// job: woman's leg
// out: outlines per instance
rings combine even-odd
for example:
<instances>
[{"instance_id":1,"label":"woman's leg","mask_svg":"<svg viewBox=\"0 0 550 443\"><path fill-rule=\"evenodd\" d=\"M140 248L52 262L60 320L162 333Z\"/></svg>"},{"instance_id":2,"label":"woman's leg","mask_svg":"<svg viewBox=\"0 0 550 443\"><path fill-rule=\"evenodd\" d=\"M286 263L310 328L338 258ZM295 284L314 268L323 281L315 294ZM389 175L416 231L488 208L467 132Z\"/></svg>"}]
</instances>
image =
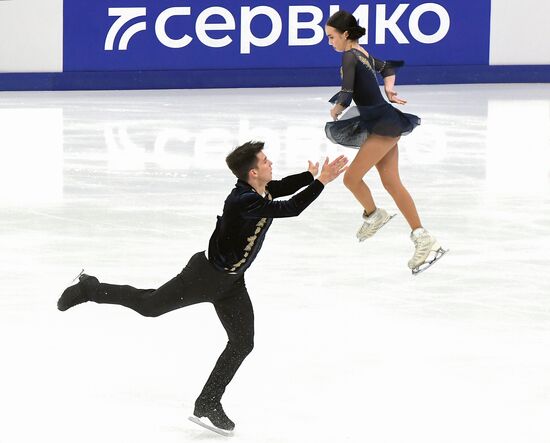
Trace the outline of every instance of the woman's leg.
<instances>
[{"instance_id":1,"label":"woman's leg","mask_svg":"<svg viewBox=\"0 0 550 443\"><path fill-rule=\"evenodd\" d=\"M365 210L367 214L371 214L377 209L371 193L363 178L368 171L374 166L396 145L399 138L380 136L372 133L360 148L356 156L349 166L344 176L343 180L345 185L353 194Z\"/></svg>"},{"instance_id":2,"label":"woman's leg","mask_svg":"<svg viewBox=\"0 0 550 443\"><path fill-rule=\"evenodd\" d=\"M421 223L414 201L409 193L402 183L400 178L398 166L398 147L396 143L389 151L376 165L378 171L383 185L395 202L401 212L406 219L412 230L422 227Z\"/></svg>"},{"instance_id":3,"label":"woman's leg","mask_svg":"<svg viewBox=\"0 0 550 443\"><path fill-rule=\"evenodd\" d=\"M413 256L408 264L414 275L428 267L444 255L446 251L442 249L435 237L423 228L413 200L409 193L402 183L399 175L398 164L398 147L396 144L376 165L385 188L392 197L409 224L412 230L411 239L414 243L415 249Z\"/></svg>"}]
</instances>

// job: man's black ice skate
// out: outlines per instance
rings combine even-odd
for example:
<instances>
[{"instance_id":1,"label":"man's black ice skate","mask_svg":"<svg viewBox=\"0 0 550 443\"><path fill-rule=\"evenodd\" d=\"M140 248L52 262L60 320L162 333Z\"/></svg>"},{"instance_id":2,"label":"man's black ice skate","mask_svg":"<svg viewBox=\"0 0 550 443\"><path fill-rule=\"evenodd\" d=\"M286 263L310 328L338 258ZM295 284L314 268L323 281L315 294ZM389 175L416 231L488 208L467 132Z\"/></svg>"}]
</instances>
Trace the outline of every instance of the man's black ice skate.
<instances>
[{"instance_id":1,"label":"man's black ice skate","mask_svg":"<svg viewBox=\"0 0 550 443\"><path fill-rule=\"evenodd\" d=\"M200 403L198 402L195 404L194 415L189 417L189 420L205 428L224 436L232 436L235 425L227 416L224 411L220 402L212 403Z\"/></svg>"},{"instance_id":2,"label":"man's black ice skate","mask_svg":"<svg viewBox=\"0 0 550 443\"><path fill-rule=\"evenodd\" d=\"M65 289L58 301L57 306L60 311L64 311L74 306L91 300L91 295L97 291L99 284L98 278L82 273L76 278L80 279L78 283Z\"/></svg>"}]
</instances>

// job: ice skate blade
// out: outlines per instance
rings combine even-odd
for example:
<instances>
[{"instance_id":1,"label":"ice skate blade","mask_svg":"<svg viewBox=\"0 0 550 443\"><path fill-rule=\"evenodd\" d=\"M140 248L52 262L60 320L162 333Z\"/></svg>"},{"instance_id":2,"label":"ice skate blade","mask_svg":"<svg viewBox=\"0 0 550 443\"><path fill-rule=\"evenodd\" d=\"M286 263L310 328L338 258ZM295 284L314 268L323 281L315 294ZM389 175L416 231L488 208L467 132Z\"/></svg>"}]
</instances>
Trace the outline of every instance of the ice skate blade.
<instances>
[{"instance_id":1,"label":"ice skate blade","mask_svg":"<svg viewBox=\"0 0 550 443\"><path fill-rule=\"evenodd\" d=\"M390 215L388 219L385 223L381 225L377 232L369 237L360 237L358 234L357 237L359 242L362 242L372 237L381 229L392 219L398 214L392 214L394 215Z\"/></svg>"},{"instance_id":2,"label":"ice skate blade","mask_svg":"<svg viewBox=\"0 0 550 443\"><path fill-rule=\"evenodd\" d=\"M84 273L84 269L82 269L78 275L70 282L73 283L79 279L82 275Z\"/></svg>"},{"instance_id":3,"label":"ice skate blade","mask_svg":"<svg viewBox=\"0 0 550 443\"><path fill-rule=\"evenodd\" d=\"M228 431L218 428L211 424L207 422L203 421L199 418L195 416L189 416L188 419L192 422L200 426L218 434L226 437L230 437L233 436L233 431Z\"/></svg>"},{"instance_id":4,"label":"ice skate blade","mask_svg":"<svg viewBox=\"0 0 550 443\"><path fill-rule=\"evenodd\" d=\"M435 251L435 255L433 259L429 261L427 261L421 265L417 267L412 269L412 275L415 276L423 272L429 268L438 261L448 252L449 252L449 249L446 250L440 247L439 249Z\"/></svg>"}]
</instances>

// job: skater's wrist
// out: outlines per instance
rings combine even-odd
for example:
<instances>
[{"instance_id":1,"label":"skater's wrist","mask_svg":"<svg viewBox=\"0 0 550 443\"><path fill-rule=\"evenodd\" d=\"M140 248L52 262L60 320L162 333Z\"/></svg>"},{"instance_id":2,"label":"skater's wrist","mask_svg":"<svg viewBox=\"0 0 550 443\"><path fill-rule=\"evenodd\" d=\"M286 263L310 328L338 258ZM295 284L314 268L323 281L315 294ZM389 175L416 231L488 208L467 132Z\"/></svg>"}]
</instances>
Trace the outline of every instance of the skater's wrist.
<instances>
[{"instance_id":1,"label":"skater's wrist","mask_svg":"<svg viewBox=\"0 0 550 443\"><path fill-rule=\"evenodd\" d=\"M332 179L329 177L321 173L317 178L316 180L320 182L323 186L326 186Z\"/></svg>"}]
</instances>

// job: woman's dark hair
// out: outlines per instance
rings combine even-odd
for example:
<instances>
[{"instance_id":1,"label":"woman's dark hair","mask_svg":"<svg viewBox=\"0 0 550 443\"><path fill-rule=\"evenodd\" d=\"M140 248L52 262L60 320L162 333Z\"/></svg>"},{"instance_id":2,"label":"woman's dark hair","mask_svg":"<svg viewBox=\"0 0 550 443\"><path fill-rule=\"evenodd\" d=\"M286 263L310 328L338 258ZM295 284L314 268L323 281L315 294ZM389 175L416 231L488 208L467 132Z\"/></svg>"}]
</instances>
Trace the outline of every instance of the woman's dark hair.
<instances>
[{"instance_id":1,"label":"woman's dark hair","mask_svg":"<svg viewBox=\"0 0 550 443\"><path fill-rule=\"evenodd\" d=\"M348 38L351 40L357 40L361 38L366 33L366 29L358 25L356 18L350 13L344 10L340 10L332 15L327 21L326 25L334 28L341 33L348 32Z\"/></svg>"},{"instance_id":2,"label":"woman's dark hair","mask_svg":"<svg viewBox=\"0 0 550 443\"><path fill-rule=\"evenodd\" d=\"M256 167L258 159L257 158L257 154L263 150L264 146L264 142L254 141L249 141L234 149L226 158L226 163L235 176L243 181L247 181L248 177L248 172L252 169Z\"/></svg>"}]
</instances>

